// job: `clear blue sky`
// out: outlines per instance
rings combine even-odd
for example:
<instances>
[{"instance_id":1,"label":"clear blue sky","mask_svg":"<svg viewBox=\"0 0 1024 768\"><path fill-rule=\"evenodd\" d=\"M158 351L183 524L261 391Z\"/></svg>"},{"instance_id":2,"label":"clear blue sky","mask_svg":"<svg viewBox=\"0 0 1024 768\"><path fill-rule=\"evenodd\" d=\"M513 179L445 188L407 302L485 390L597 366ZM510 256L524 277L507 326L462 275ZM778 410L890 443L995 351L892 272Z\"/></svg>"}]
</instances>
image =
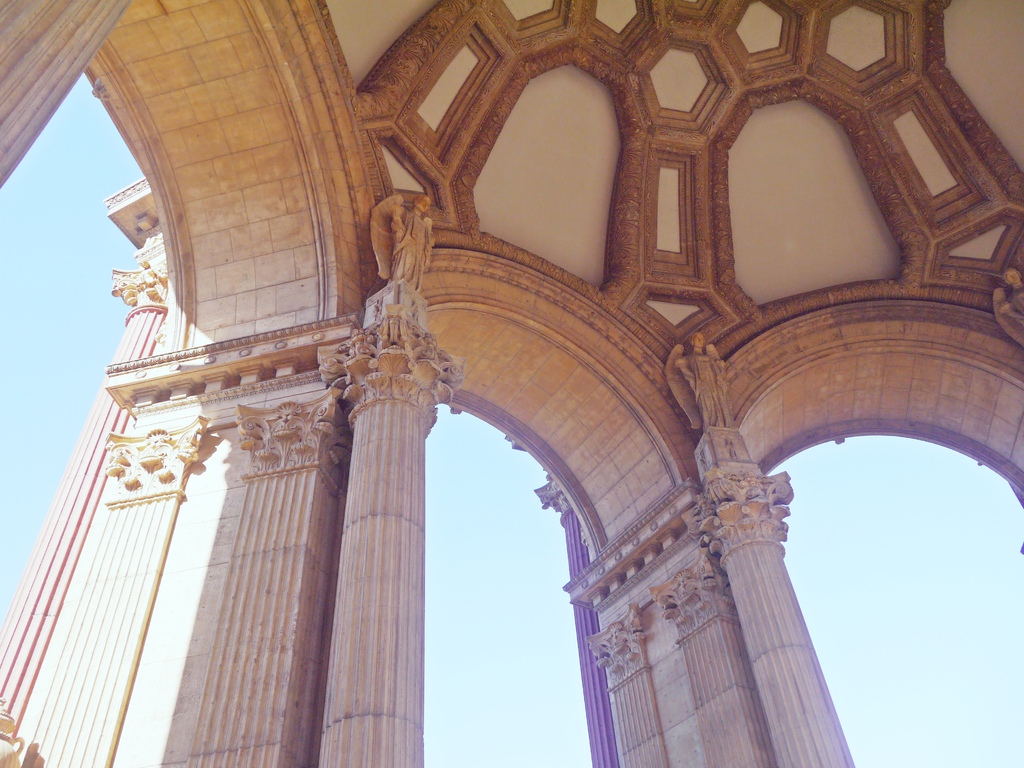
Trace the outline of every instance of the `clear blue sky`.
<instances>
[{"instance_id":1,"label":"clear blue sky","mask_svg":"<svg viewBox=\"0 0 1024 768\"><path fill-rule=\"evenodd\" d=\"M885 438L865 438L813 448L786 463L796 490L787 561L855 758L860 766L951 768L979 765L1012 768L1021 765L1019 735L1024 717L1024 655L1020 650L1024 596L1024 512L1002 479L963 456L923 443ZM444 409L428 443L427 768L582 768L589 765L571 612L561 587L567 578L562 531L553 513L540 510L532 490L544 483L543 473L529 457L513 450L498 432L468 415L452 417ZM7 605L123 324L124 306L109 295L111 268L133 268L131 244L106 219L102 200L141 176L99 104L80 83L0 195L0 310L10 374L1 380L7 409L0 444L0 482L5 491L1 515L0 606Z\"/></svg>"}]
</instances>

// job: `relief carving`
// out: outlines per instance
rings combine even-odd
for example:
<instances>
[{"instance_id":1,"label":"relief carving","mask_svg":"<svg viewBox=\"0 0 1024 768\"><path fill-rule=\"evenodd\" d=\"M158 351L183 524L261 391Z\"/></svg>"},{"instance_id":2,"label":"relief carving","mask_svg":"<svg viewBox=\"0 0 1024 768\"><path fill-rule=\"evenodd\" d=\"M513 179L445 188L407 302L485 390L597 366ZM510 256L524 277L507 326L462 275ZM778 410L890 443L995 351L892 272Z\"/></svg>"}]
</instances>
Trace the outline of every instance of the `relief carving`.
<instances>
[{"instance_id":1,"label":"relief carving","mask_svg":"<svg viewBox=\"0 0 1024 768\"><path fill-rule=\"evenodd\" d=\"M275 472L321 466L330 467L339 463L344 457L345 452L336 421L337 401L330 393L316 402L303 405L290 400L272 408L254 408L238 405L236 422L241 436L241 448L250 452L250 476L266 475Z\"/></svg>"},{"instance_id":2,"label":"relief carving","mask_svg":"<svg viewBox=\"0 0 1024 768\"><path fill-rule=\"evenodd\" d=\"M705 475L704 492L697 509L701 518L702 544L708 547L711 554L725 558L735 549L747 543L758 542L782 543L787 540L788 526L783 520L791 514L787 505L793 500L793 491L786 472L770 476L751 473L728 473L713 466Z\"/></svg>"},{"instance_id":3,"label":"relief carving","mask_svg":"<svg viewBox=\"0 0 1024 768\"><path fill-rule=\"evenodd\" d=\"M132 501L182 491L187 470L198 459L198 447L208 419L201 417L184 429L173 432L156 428L143 437L132 437L112 434L107 445L108 459L105 472L107 476L117 483L117 496L114 503Z\"/></svg>"},{"instance_id":4,"label":"relief carving","mask_svg":"<svg viewBox=\"0 0 1024 768\"><path fill-rule=\"evenodd\" d=\"M647 666L646 649L646 635L642 629L638 606L633 603L623 619L613 622L605 629L587 638L591 650L597 658L597 665L605 669L610 689L616 687Z\"/></svg>"},{"instance_id":5,"label":"relief carving","mask_svg":"<svg viewBox=\"0 0 1024 768\"><path fill-rule=\"evenodd\" d=\"M381 401L400 401L419 407L430 425L436 420L436 404L451 402L454 392L463 381L463 364L439 348L435 337L412 320L408 309L401 305L388 305L379 321L364 329L357 330L350 339L331 352L320 354L320 371L322 379L352 407L348 417L351 424L366 407Z\"/></svg>"},{"instance_id":6,"label":"relief carving","mask_svg":"<svg viewBox=\"0 0 1024 768\"><path fill-rule=\"evenodd\" d=\"M716 617L736 618L736 607L729 589L728 579L723 569L703 551L699 550L690 565L680 571L668 582L650 589L654 601L663 608L665 619L674 623L678 633L679 643Z\"/></svg>"},{"instance_id":7,"label":"relief carving","mask_svg":"<svg viewBox=\"0 0 1024 768\"><path fill-rule=\"evenodd\" d=\"M168 288L168 275L166 261L152 265L147 261L140 262L141 269L132 271L113 270L112 277L114 283L112 295L121 298L130 308L150 306L166 307Z\"/></svg>"},{"instance_id":8,"label":"relief carving","mask_svg":"<svg viewBox=\"0 0 1024 768\"><path fill-rule=\"evenodd\" d=\"M534 490L542 505L542 509L552 509L559 514L564 526L565 515L576 515L579 525L580 539L589 552L595 551L590 540L587 526L582 516L578 514L562 488L549 474L548 478L549 482L542 487Z\"/></svg>"}]
</instances>

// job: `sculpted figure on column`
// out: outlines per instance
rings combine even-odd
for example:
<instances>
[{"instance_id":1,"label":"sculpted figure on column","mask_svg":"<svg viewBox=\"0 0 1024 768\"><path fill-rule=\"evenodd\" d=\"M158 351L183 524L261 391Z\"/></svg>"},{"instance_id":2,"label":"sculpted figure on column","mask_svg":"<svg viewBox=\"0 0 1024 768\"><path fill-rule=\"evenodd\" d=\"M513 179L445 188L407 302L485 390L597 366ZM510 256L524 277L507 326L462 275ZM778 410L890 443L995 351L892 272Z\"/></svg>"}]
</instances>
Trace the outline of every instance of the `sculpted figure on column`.
<instances>
[{"instance_id":1,"label":"sculpted figure on column","mask_svg":"<svg viewBox=\"0 0 1024 768\"><path fill-rule=\"evenodd\" d=\"M696 429L711 427L734 427L734 422L725 384L725 365L713 344L706 344L704 335L696 332L691 339L691 353L685 356L683 345L677 345L671 352L666 365L666 377L673 394L689 418L692 427Z\"/></svg>"},{"instance_id":2,"label":"sculpted figure on column","mask_svg":"<svg viewBox=\"0 0 1024 768\"><path fill-rule=\"evenodd\" d=\"M421 290L422 278L430 260L434 239L432 229L432 219L426 215L431 203L429 197L422 195L416 197L411 210L405 207L404 198L399 194L385 199L374 208L371 214L371 239L381 279L406 282L416 293Z\"/></svg>"},{"instance_id":3,"label":"sculpted figure on column","mask_svg":"<svg viewBox=\"0 0 1024 768\"><path fill-rule=\"evenodd\" d=\"M993 306L995 318L1005 333L1020 345L1024 347L1024 283L1018 270L1010 268L1004 273L1003 277L1006 287L1001 286L995 289L993 296Z\"/></svg>"}]
</instances>

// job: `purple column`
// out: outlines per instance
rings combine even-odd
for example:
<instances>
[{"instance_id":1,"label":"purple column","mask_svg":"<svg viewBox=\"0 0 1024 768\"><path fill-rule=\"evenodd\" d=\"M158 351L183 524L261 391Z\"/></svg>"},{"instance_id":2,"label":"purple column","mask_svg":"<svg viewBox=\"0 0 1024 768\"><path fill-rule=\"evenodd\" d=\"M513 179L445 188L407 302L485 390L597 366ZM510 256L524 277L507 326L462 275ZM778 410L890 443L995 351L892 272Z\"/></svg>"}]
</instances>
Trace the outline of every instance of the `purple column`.
<instances>
[{"instance_id":1,"label":"purple column","mask_svg":"<svg viewBox=\"0 0 1024 768\"><path fill-rule=\"evenodd\" d=\"M619 768L610 698L604 669L598 666L597 659L588 646L587 638L600 630L597 612L580 606L573 606L586 714L590 740L593 768ZM560 517L565 530L570 578L575 578L590 562L589 554L582 541L579 520L572 511Z\"/></svg>"}]
</instances>

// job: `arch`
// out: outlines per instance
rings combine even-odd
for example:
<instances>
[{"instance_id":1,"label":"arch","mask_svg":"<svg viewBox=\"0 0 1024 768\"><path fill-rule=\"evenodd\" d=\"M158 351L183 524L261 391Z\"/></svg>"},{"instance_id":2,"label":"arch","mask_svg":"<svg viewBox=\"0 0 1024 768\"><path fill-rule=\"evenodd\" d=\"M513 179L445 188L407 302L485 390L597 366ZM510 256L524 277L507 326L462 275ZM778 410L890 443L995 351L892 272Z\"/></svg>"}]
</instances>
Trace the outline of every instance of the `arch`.
<instances>
[{"instance_id":1,"label":"arch","mask_svg":"<svg viewBox=\"0 0 1024 768\"><path fill-rule=\"evenodd\" d=\"M331 317L358 308L364 295L355 222L369 206L350 102L342 83L342 64L332 48L330 34L314 4L255 0L217 0L202 6L165 12L160 6L137 4L130 8L90 66L90 76L107 99L111 114L152 184L162 219L177 310L169 340L174 348L237 337Z\"/></svg>"},{"instance_id":2,"label":"arch","mask_svg":"<svg viewBox=\"0 0 1024 768\"><path fill-rule=\"evenodd\" d=\"M986 464L1006 479L1021 498L1024 492L1024 351L1005 338L990 315L968 309L904 301L851 305L820 311L782 324L741 348L731 359L730 391L751 456L766 470L811 445L856 435L885 434L918 438L951 448Z\"/></svg>"},{"instance_id":3,"label":"arch","mask_svg":"<svg viewBox=\"0 0 1024 768\"><path fill-rule=\"evenodd\" d=\"M449 353L467 357L466 379L454 403L499 428L559 478L587 514L596 543L611 539L627 526L630 519L695 474L692 439L682 431L660 369L655 369L635 338L611 318L601 315L584 299L567 296L557 281L519 266L472 251L447 249L437 251L422 291L430 304L430 329ZM602 328L601 341L594 345L594 327Z\"/></svg>"}]
</instances>

